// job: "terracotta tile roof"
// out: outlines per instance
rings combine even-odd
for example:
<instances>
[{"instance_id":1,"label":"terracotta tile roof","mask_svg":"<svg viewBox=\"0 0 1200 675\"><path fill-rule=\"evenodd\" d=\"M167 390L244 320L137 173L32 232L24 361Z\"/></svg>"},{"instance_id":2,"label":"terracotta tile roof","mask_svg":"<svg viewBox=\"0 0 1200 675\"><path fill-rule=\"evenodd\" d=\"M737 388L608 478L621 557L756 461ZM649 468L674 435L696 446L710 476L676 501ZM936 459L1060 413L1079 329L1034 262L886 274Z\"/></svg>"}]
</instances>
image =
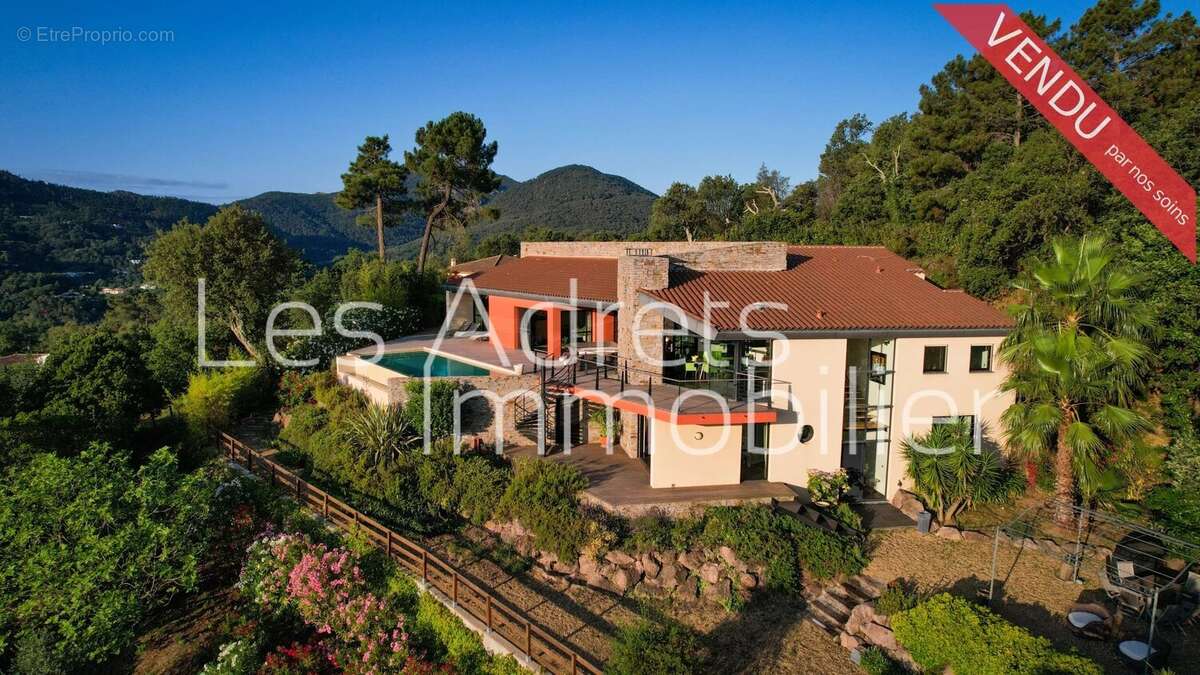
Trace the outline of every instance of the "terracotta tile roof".
<instances>
[{"instance_id":1,"label":"terracotta tile roof","mask_svg":"<svg viewBox=\"0 0 1200 675\"><path fill-rule=\"evenodd\" d=\"M882 247L838 246L804 246L788 248L788 269L776 272L699 272L679 267L672 269L669 289L646 292L651 296L670 302L696 317L703 317L705 290L712 301L729 301L729 309L713 309L711 322L716 330L738 330L740 309L754 302L787 303L788 310L763 309L748 314L747 325L754 330L805 331L875 329L1008 329L1012 321L1000 310L961 291L944 290L914 275L915 265Z\"/></svg>"},{"instance_id":2,"label":"terracotta tile roof","mask_svg":"<svg viewBox=\"0 0 1200 675\"><path fill-rule=\"evenodd\" d=\"M570 278L577 279L577 297L582 300L608 302L616 302L618 298L617 287L617 260L613 258L535 257L508 258L503 264L488 266L468 276L479 290L527 294L559 298L568 298L570 294Z\"/></svg>"},{"instance_id":3,"label":"terracotta tile roof","mask_svg":"<svg viewBox=\"0 0 1200 675\"><path fill-rule=\"evenodd\" d=\"M508 255L500 254L483 258L454 265L448 268L447 273L453 276L466 276L498 266L517 259L516 257Z\"/></svg>"}]
</instances>

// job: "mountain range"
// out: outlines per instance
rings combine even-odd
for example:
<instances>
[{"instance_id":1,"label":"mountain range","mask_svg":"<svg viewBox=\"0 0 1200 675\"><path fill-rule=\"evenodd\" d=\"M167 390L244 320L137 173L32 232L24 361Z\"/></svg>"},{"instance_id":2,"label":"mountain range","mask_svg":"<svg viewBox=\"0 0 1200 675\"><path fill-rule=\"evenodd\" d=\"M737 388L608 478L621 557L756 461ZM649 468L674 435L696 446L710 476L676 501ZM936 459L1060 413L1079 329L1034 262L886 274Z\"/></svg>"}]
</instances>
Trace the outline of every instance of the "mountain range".
<instances>
[{"instance_id":1,"label":"mountain range","mask_svg":"<svg viewBox=\"0 0 1200 675\"><path fill-rule=\"evenodd\" d=\"M155 233L184 218L202 223L218 209L215 205L168 197L145 196L123 191L102 192L25 179L0 170L0 274L18 271L80 275L115 283L135 277L144 244ZM646 229L654 194L627 179L580 165L567 165L522 182L503 176L501 186L486 202L499 211L499 218L470 228L471 240L504 232L520 233L529 227L547 227L571 235L604 230L622 235ZM341 209L334 202L335 193L302 193L273 191L235 202L262 214L274 231L312 263L327 264L350 248L371 249L374 244L373 228L355 223L358 213ZM413 213L386 233L389 248L402 257L413 257L423 224L422 215Z\"/></svg>"}]
</instances>

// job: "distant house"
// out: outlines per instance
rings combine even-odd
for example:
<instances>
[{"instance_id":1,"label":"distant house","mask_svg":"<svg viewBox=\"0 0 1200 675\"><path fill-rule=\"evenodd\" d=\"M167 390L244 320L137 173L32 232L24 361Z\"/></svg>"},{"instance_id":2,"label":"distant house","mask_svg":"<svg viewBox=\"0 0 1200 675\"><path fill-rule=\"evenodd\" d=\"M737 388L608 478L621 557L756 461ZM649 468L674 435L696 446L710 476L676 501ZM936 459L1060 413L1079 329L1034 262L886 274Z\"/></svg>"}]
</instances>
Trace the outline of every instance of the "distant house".
<instances>
[{"instance_id":1,"label":"distant house","mask_svg":"<svg viewBox=\"0 0 1200 675\"><path fill-rule=\"evenodd\" d=\"M43 365L50 354L44 353L15 353L0 357L0 367L31 363Z\"/></svg>"},{"instance_id":2,"label":"distant house","mask_svg":"<svg viewBox=\"0 0 1200 675\"><path fill-rule=\"evenodd\" d=\"M104 295L121 295L126 292L126 288L112 287L102 287L99 292Z\"/></svg>"},{"instance_id":3,"label":"distant house","mask_svg":"<svg viewBox=\"0 0 1200 675\"><path fill-rule=\"evenodd\" d=\"M791 246L778 242L523 242L520 257L500 256L452 266L446 284L449 324L454 329L485 330L487 338L412 339L387 346L395 355L373 366L355 354L338 359L339 378L382 402L394 402L398 378L422 374L404 365L404 355L422 351L438 362L431 373L454 376L456 364L468 370L472 386L512 396L520 377L547 410L541 426L520 425L532 408L515 397L504 429L493 430L508 446L539 441L546 450L585 447L603 430L588 422L596 408L621 419L620 432L608 447L644 462L648 489L697 488L718 495L723 487L766 482L803 487L811 471L849 470L861 477L863 499L887 499L907 485L901 442L938 424L966 420L983 444L999 444L1000 415L1012 402L1013 394L999 391L1006 372L995 356L1013 324L1003 312L962 292L939 288L914 264L879 246ZM482 299L479 304L459 292L472 287Z\"/></svg>"}]
</instances>

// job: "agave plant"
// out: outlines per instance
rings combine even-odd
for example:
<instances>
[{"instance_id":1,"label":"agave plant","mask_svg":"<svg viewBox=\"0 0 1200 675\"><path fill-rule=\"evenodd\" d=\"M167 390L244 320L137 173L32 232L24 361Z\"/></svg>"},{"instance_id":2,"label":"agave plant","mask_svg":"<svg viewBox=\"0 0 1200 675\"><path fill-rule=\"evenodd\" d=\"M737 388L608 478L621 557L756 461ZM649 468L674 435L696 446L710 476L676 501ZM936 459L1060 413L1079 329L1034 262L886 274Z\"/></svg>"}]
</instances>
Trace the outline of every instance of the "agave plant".
<instances>
[{"instance_id":1,"label":"agave plant","mask_svg":"<svg viewBox=\"0 0 1200 675\"><path fill-rule=\"evenodd\" d=\"M395 462L408 450L421 440L420 434L415 430L404 415L401 407L395 405L384 407L369 405L351 417L344 431L346 441L353 447L360 451L370 464L377 465Z\"/></svg>"},{"instance_id":2,"label":"agave plant","mask_svg":"<svg viewBox=\"0 0 1200 675\"><path fill-rule=\"evenodd\" d=\"M1056 519L1066 524L1077 493L1089 502L1113 483L1114 457L1149 430L1150 422L1134 406L1143 391L1151 354L1145 340L1153 325L1149 307L1136 295L1140 276L1113 262L1114 251L1103 237L1091 236L1054 242L1054 260L1033 266L1030 274L1017 283L1019 301L1011 307L1017 325L1000 349L1000 357L1011 369L1004 388L1017 393L1017 400L1002 417L1010 450L1029 461L1053 454L1057 498L1062 505Z\"/></svg>"},{"instance_id":3,"label":"agave plant","mask_svg":"<svg viewBox=\"0 0 1200 675\"><path fill-rule=\"evenodd\" d=\"M953 424L937 425L925 435L903 441L902 448L907 465L907 475L913 482L913 490L942 524L956 524L958 515L978 504L1006 502L1020 492L1023 483L1020 475L1010 469L997 451L987 448L975 449L971 427L967 421L961 420Z\"/></svg>"}]
</instances>

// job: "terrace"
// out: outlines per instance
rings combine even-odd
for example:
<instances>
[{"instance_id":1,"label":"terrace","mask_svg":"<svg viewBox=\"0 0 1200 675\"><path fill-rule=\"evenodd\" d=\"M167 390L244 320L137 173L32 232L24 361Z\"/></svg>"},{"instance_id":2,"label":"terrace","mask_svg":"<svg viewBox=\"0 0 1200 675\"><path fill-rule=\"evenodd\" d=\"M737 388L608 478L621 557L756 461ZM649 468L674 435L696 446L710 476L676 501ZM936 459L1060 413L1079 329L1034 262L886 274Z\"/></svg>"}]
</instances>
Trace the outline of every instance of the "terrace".
<instances>
[{"instance_id":1,"label":"terrace","mask_svg":"<svg viewBox=\"0 0 1200 675\"><path fill-rule=\"evenodd\" d=\"M745 481L737 484L700 487L650 488L650 469L644 461L630 457L620 451L610 451L598 444L585 444L566 451L554 452L541 458L547 461L563 462L575 467L589 480L589 486L584 492L585 499L610 511L634 517L650 510L677 512L701 505L717 505L752 502L769 503L773 500L790 501L800 493L787 484L762 480ZM539 457L535 447L521 447L505 454L510 458Z\"/></svg>"}]
</instances>

